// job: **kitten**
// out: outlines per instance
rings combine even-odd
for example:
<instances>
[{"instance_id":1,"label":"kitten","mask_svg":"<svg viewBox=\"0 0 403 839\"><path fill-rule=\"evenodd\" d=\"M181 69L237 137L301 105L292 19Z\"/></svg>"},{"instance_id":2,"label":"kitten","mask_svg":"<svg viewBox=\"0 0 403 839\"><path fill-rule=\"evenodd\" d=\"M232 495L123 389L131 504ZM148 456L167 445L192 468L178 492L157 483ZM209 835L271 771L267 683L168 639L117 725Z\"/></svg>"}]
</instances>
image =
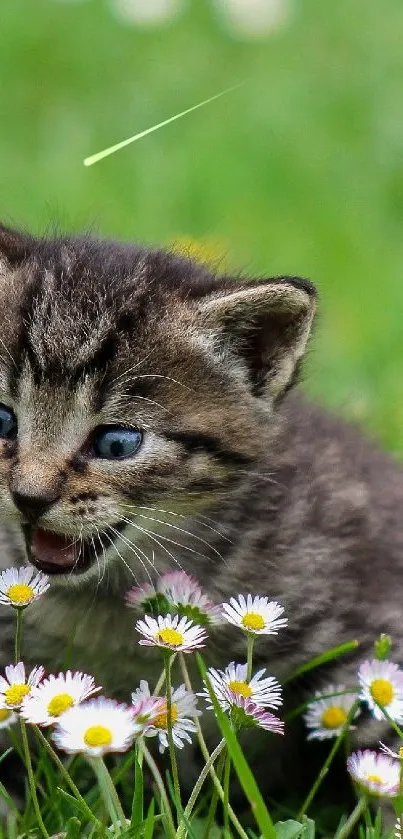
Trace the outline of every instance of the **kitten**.
<instances>
[{"instance_id":1,"label":"kitten","mask_svg":"<svg viewBox=\"0 0 403 839\"><path fill-rule=\"evenodd\" d=\"M127 699L141 677L153 679L157 660L152 651L139 655L132 612L124 607L123 595L130 586L176 565L193 574L218 603L239 592L266 594L284 604L290 627L274 637L258 639L255 658L281 679L292 668L330 647L356 637L361 641L360 656L370 655L373 641L383 631L394 634L396 660L402 658L400 635L403 558L403 479L399 466L373 448L355 431L290 391L307 345L316 305L316 294L311 282L291 276L257 280L216 276L204 266L171 253L84 238L39 239L0 227L0 437L1 567L29 562L52 576L50 593L25 613L24 659L56 670L67 663L95 675L107 693ZM216 630L207 653L215 664L245 658L239 633L229 627ZM310 692L322 682L354 684L356 661L351 657L333 664L303 684ZM0 609L3 664L12 661L13 614ZM361 743L374 740L374 726L359 728ZM282 768L277 738L275 763ZM290 762L284 747L284 761L289 778Z\"/></svg>"}]
</instances>

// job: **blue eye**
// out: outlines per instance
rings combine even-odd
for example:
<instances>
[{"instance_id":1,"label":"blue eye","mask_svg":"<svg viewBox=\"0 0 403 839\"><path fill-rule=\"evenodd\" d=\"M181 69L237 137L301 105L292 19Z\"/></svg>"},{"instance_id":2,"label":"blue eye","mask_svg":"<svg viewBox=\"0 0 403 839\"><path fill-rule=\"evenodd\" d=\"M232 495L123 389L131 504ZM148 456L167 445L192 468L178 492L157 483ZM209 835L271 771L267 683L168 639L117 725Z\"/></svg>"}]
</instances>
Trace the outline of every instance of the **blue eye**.
<instances>
[{"instance_id":1,"label":"blue eye","mask_svg":"<svg viewBox=\"0 0 403 839\"><path fill-rule=\"evenodd\" d=\"M127 458L133 455L137 452L141 445L143 437L141 432L117 426L106 426L98 429L93 439L93 448L96 456L105 459L120 459Z\"/></svg>"},{"instance_id":2,"label":"blue eye","mask_svg":"<svg viewBox=\"0 0 403 839\"><path fill-rule=\"evenodd\" d=\"M2 404L0 404L0 438L5 439L15 439L17 435L17 420L15 415L13 411L9 408Z\"/></svg>"}]
</instances>

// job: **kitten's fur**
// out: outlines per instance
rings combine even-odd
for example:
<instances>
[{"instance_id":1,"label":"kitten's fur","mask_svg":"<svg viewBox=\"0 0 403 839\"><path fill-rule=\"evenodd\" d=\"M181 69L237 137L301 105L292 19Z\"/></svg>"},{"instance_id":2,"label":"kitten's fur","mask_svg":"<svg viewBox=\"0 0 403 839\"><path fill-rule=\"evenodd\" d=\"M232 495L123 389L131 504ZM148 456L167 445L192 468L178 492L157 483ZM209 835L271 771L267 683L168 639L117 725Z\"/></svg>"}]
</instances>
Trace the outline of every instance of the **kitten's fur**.
<instances>
[{"instance_id":1,"label":"kitten's fur","mask_svg":"<svg viewBox=\"0 0 403 839\"><path fill-rule=\"evenodd\" d=\"M63 664L70 644L72 664L94 674L107 692L127 698L141 677L153 676L156 659L152 652L139 655L132 612L123 606L123 594L135 581L146 581L152 558L157 573L179 564L202 583L217 603L238 592L264 593L284 603L290 626L277 636L261 638L256 647L257 660L279 676L327 648L356 637L361 641L360 655L370 655L372 642L382 630L394 634L396 660L401 660L401 579L403 564L403 478L398 465L372 448L357 432L288 391L302 357L315 311L315 288L305 280L284 277L257 281L214 276L206 267L169 253L82 238L40 240L0 227L0 402L14 409L20 430L16 442L0 440L1 566L26 562L21 526L26 516L14 505L15 493L42 497L40 528L87 539L101 530L106 551L85 574L54 576L49 594L25 613L24 658L54 671ZM143 446L133 458L112 462L92 458L88 440L97 425L131 425L144 431ZM222 665L244 657L240 634L231 627L214 632L209 658ZM316 673L305 687L341 681L353 684L356 661L334 663L331 672ZM12 659L13 615L4 607L0 612L3 663ZM116 542L111 529L122 516L134 521ZM375 738L374 729L360 728L361 743Z\"/></svg>"}]
</instances>

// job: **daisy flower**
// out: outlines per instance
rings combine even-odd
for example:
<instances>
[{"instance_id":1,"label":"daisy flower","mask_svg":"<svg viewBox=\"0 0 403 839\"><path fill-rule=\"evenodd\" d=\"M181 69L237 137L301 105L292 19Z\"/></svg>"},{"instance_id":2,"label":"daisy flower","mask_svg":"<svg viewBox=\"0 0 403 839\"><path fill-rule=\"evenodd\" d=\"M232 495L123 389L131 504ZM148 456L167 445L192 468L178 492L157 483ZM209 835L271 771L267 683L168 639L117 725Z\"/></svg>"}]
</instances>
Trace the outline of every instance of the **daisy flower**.
<instances>
[{"instance_id":1,"label":"daisy flower","mask_svg":"<svg viewBox=\"0 0 403 839\"><path fill-rule=\"evenodd\" d=\"M284 734L284 723L277 717L260 706L250 699L240 694L227 689L225 693L225 699L228 703L230 715L232 721L236 728L247 728L256 727L279 734Z\"/></svg>"},{"instance_id":2,"label":"daisy flower","mask_svg":"<svg viewBox=\"0 0 403 839\"><path fill-rule=\"evenodd\" d=\"M52 736L57 746L68 753L84 753L90 756L98 757L108 752L124 752L130 747L135 737L142 732L142 726L134 719L132 711L127 705L102 697L96 697L82 704L70 708L63 713L58 720L56 729Z\"/></svg>"},{"instance_id":3,"label":"daisy flower","mask_svg":"<svg viewBox=\"0 0 403 839\"><path fill-rule=\"evenodd\" d=\"M371 794L386 797L393 797L397 795L399 790L400 764L398 761L392 759L388 756L367 749L367 750L355 752L347 759L347 769L353 780Z\"/></svg>"},{"instance_id":4,"label":"daisy flower","mask_svg":"<svg viewBox=\"0 0 403 839\"><path fill-rule=\"evenodd\" d=\"M141 680L139 688L131 694L132 704L132 709L135 717L142 725L147 726L153 719L164 711L166 703L163 697L151 695L148 684L146 680Z\"/></svg>"},{"instance_id":5,"label":"daisy flower","mask_svg":"<svg viewBox=\"0 0 403 839\"><path fill-rule=\"evenodd\" d=\"M403 722L403 671L394 663L390 661L373 659L362 663L358 671L358 679L361 687L360 698L367 703L375 718L379 720L385 719L382 709L394 720L399 723Z\"/></svg>"},{"instance_id":6,"label":"daisy flower","mask_svg":"<svg viewBox=\"0 0 403 839\"><path fill-rule=\"evenodd\" d=\"M286 618L280 618L285 609L276 601L270 601L268 597L253 596L249 594L247 596L239 595L238 599L231 597L229 603L222 604L222 615L229 622L239 627L247 632L259 635L262 634L277 634L278 630L286 626L288 622Z\"/></svg>"},{"instance_id":7,"label":"daisy flower","mask_svg":"<svg viewBox=\"0 0 403 839\"><path fill-rule=\"evenodd\" d=\"M184 617L174 616L168 615L164 617L159 615L156 619L146 614L144 620L137 621L135 629L145 637L139 641L139 645L155 646L177 652L181 651L186 652L190 652L195 649L204 646L206 635L202 627L196 625L191 621Z\"/></svg>"},{"instance_id":8,"label":"daisy flower","mask_svg":"<svg viewBox=\"0 0 403 839\"><path fill-rule=\"evenodd\" d=\"M329 696L332 694L340 693L346 689L343 685L335 686L330 685L323 691L315 691L315 698L319 700L312 702L304 716L305 724L310 730L307 739L327 739L337 736L346 722L349 713L353 705L357 699L357 694L352 693L347 693L337 696ZM354 716L354 718L360 713L358 708ZM355 728L350 725L350 730ZM319 698L324 695L324 698Z\"/></svg>"},{"instance_id":9,"label":"daisy flower","mask_svg":"<svg viewBox=\"0 0 403 839\"><path fill-rule=\"evenodd\" d=\"M15 712L6 708L0 708L0 729L7 728L16 722L18 718Z\"/></svg>"},{"instance_id":10,"label":"daisy flower","mask_svg":"<svg viewBox=\"0 0 403 839\"><path fill-rule=\"evenodd\" d=\"M4 605L10 605L16 608L21 608L25 607L43 595L49 587L49 577L41 572L37 572L31 567L24 567L22 568L9 568L0 573L0 603Z\"/></svg>"},{"instance_id":11,"label":"daisy flower","mask_svg":"<svg viewBox=\"0 0 403 839\"><path fill-rule=\"evenodd\" d=\"M146 583L141 586L133 587L126 593L125 598L127 605L137 608L143 609L145 611L149 611L153 612L156 604L157 592L155 587L150 583Z\"/></svg>"},{"instance_id":12,"label":"daisy flower","mask_svg":"<svg viewBox=\"0 0 403 839\"><path fill-rule=\"evenodd\" d=\"M221 614L220 607L213 605L196 580L184 571L174 571L167 573L160 577L157 583L158 592L164 596L167 600L169 605L174 607L180 614L202 625L213 623L220 622Z\"/></svg>"},{"instance_id":13,"label":"daisy flower","mask_svg":"<svg viewBox=\"0 0 403 839\"><path fill-rule=\"evenodd\" d=\"M227 695L228 688L231 692L251 700L260 707L268 707L277 708L282 704L281 687L274 677L263 678L266 669L259 670L248 682L247 677L247 665L231 662L224 671L211 668L207 671L214 692L223 710L227 710L229 706ZM199 694L210 703L208 707L212 708L209 692L207 687Z\"/></svg>"},{"instance_id":14,"label":"daisy flower","mask_svg":"<svg viewBox=\"0 0 403 839\"><path fill-rule=\"evenodd\" d=\"M15 665L10 665L5 668L5 677L0 676L0 706L9 709L19 709L22 703L32 690L37 687L45 672L43 666L34 667L28 677L26 676L24 663L20 662Z\"/></svg>"},{"instance_id":15,"label":"daisy flower","mask_svg":"<svg viewBox=\"0 0 403 839\"><path fill-rule=\"evenodd\" d=\"M91 695L101 689L95 686L93 677L79 672L67 671L56 676L52 674L31 691L30 695L22 702L21 714L28 723L47 726L56 722L59 717L72 707L80 704Z\"/></svg>"},{"instance_id":16,"label":"daisy flower","mask_svg":"<svg viewBox=\"0 0 403 839\"><path fill-rule=\"evenodd\" d=\"M197 729L192 717L199 716L201 712L196 708L197 698L192 692L186 690L185 684L183 684L172 692L171 711L171 717L172 733L174 744L179 748L183 748L185 740L191 743L191 738L190 733L194 733ZM144 736L157 736L159 741L159 749L161 753L168 747L167 729L168 725L167 706L166 699L162 699L163 704L159 714L153 718L151 722L144 731ZM150 697L150 694L147 682L142 681L140 687L132 697L140 697L142 694L145 698Z\"/></svg>"}]
</instances>

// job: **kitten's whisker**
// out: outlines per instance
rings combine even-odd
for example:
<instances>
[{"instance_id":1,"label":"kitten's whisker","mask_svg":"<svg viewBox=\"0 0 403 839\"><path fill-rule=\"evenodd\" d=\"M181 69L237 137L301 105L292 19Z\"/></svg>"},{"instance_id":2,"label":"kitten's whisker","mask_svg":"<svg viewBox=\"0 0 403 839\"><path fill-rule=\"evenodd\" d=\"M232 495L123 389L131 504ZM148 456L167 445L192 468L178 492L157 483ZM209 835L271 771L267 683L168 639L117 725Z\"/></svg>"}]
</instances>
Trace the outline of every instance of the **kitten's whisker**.
<instances>
[{"instance_id":1,"label":"kitten's whisker","mask_svg":"<svg viewBox=\"0 0 403 839\"><path fill-rule=\"evenodd\" d=\"M161 533L158 533L158 537L164 541L174 545L180 548L205 559L211 561L213 557L208 557L200 552L167 537L162 535ZM159 544L153 531L149 531L141 527L132 520L127 519L122 516L122 520L129 524L133 525L136 528L152 537ZM177 564L179 565L178 560L174 557L172 557Z\"/></svg>"},{"instance_id":2,"label":"kitten's whisker","mask_svg":"<svg viewBox=\"0 0 403 839\"><path fill-rule=\"evenodd\" d=\"M153 583L153 581L147 566L147 564L153 566L153 565L148 556L137 546L123 534L118 531L111 525L109 525L109 529L120 538L123 542L135 555L137 559L140 563L150 583ZM141 554L145 557L146 562L142 561Z\"/></svg>"},{"instance_id":3,"label":"kitten's whisker","mask_svg":"<svg viewBox=\"0 0 403 839\"><path fill-rule=\"evenodd\" d=\"M96 560L97 564L98 576L98 580L96 588L98 589L99 586L101 581L101 572L99 559L95 544L94 538L92 535L91 539L91 543L93 547L94 553ZM99 535L98 532L97 530L97 535Z\"/></svg>"},{"instance_id":4,"label":"kitten's whisker","mask_svg":"<svg viewBox=\"0 0 403 839\"><path fill-rule=\"evenodd\" d=\"M147 521L158 523L170 528L177 530L185 535L190 536L203 544L213 551L223 562L223 557L217 549L202 538L178 526L168 522L148 516L143 514L137 513L137 518L141 518Z\"/></svg>"},{"instance_id":5,"label":"kitten's whisker","mask_svg":"<svg viewBox=\"0 0 403 839\"><path fill-rule=\"evenodd\" d=\"M137 525L132 520L122 519L139 531L147 536L159 546L173 561L182 571L183 569L180 563L177 559L168 549L165 545L161 544L159 540L155 535L155 534Z\"/></svg>"},{"instance_id":6,"label":"kitten's whisker","mask_svg":"<svg viewBox=\"0 0 403 839\"><path fill-rule=\"evenodd\" d=\"M169 409L152 399L138 395L134 394L120 393L119 397L122 401L125 399L135 399L145 401L154 405L165 411L173 417L173 413ZM114 407L119 407L119 398L114 403Z\"/></svg>"},{"instance_id":7,"label":"kitten's whisker","mask_svg":"<svg viewBox=\"0 0 403 839\"><path fill-rule=\"evenodd\" d=\"M149 510L160 513L167 514L178 517L189 521L190 515L185 515L174 511L142 505L128 505L126 504L121 506L123 506L129 509L138 509ZM233 543L227 536L223 534L218 530L210 525L200 522L200 524L218 535L231 544ZM196 515L191 517L195 520L199 518L204 518L208 521L214 521L214 523L218 524L220 523L213 519L200 515Z\"/></svg>"},{"instance_id":8,"label":"kitten's whisker","mask_svg":"<svg viewBox=\"0 0 403 839\"><path fill-rule=\"evenodd\" d=\"M10 352L2 339L0 337L0 343L3 347L6 353L10 359L15 368L18 370L18 366Z\"/></svg>"},{"instance_id":9,"label":"kitten's whisker","mask_svg":"<svg viewBox=\"0 0 403 839\"><path fill-rule=\"evenodd\" d=\"M128 370L124 371L114 379L111 381L110 386L112 387L119 381L123 378L127 376L136 369L142 364L152 355L153 348L149 353L134 365L130 368Z\"/></svg>"},{"instance_id":10,"label":"kitten's whisker","mask_svg":"<svg viewBox=\"0 0 403 839\"><path fill-rule=\"evenodd\" d=\"M189 387L189 386L180 381L168 376L160 374L142 374L140 375L136 375L133 379L150 378L160 378L168 380L180 385L189 391L194 392L194 389Z\"/></svg>"},{"instance_id":11,"label":"kitten's whisker","mask_svg":"<svg viewBox=\"0 0 403 839\"><path fill-rule=\"evenodd\" d=\"M118 549L116 545L116 540L111 539L105 529L104 534L119 557L127 569L134 580L137 587L139 584L137 578L133 570L130 566L126 561ZM115 530L116 529L109 525L108 528L113 533L119 535L119 532ZM141 560L140 561L143 566L144 570L146 570Z\"/></svg>"}]
</instances>

